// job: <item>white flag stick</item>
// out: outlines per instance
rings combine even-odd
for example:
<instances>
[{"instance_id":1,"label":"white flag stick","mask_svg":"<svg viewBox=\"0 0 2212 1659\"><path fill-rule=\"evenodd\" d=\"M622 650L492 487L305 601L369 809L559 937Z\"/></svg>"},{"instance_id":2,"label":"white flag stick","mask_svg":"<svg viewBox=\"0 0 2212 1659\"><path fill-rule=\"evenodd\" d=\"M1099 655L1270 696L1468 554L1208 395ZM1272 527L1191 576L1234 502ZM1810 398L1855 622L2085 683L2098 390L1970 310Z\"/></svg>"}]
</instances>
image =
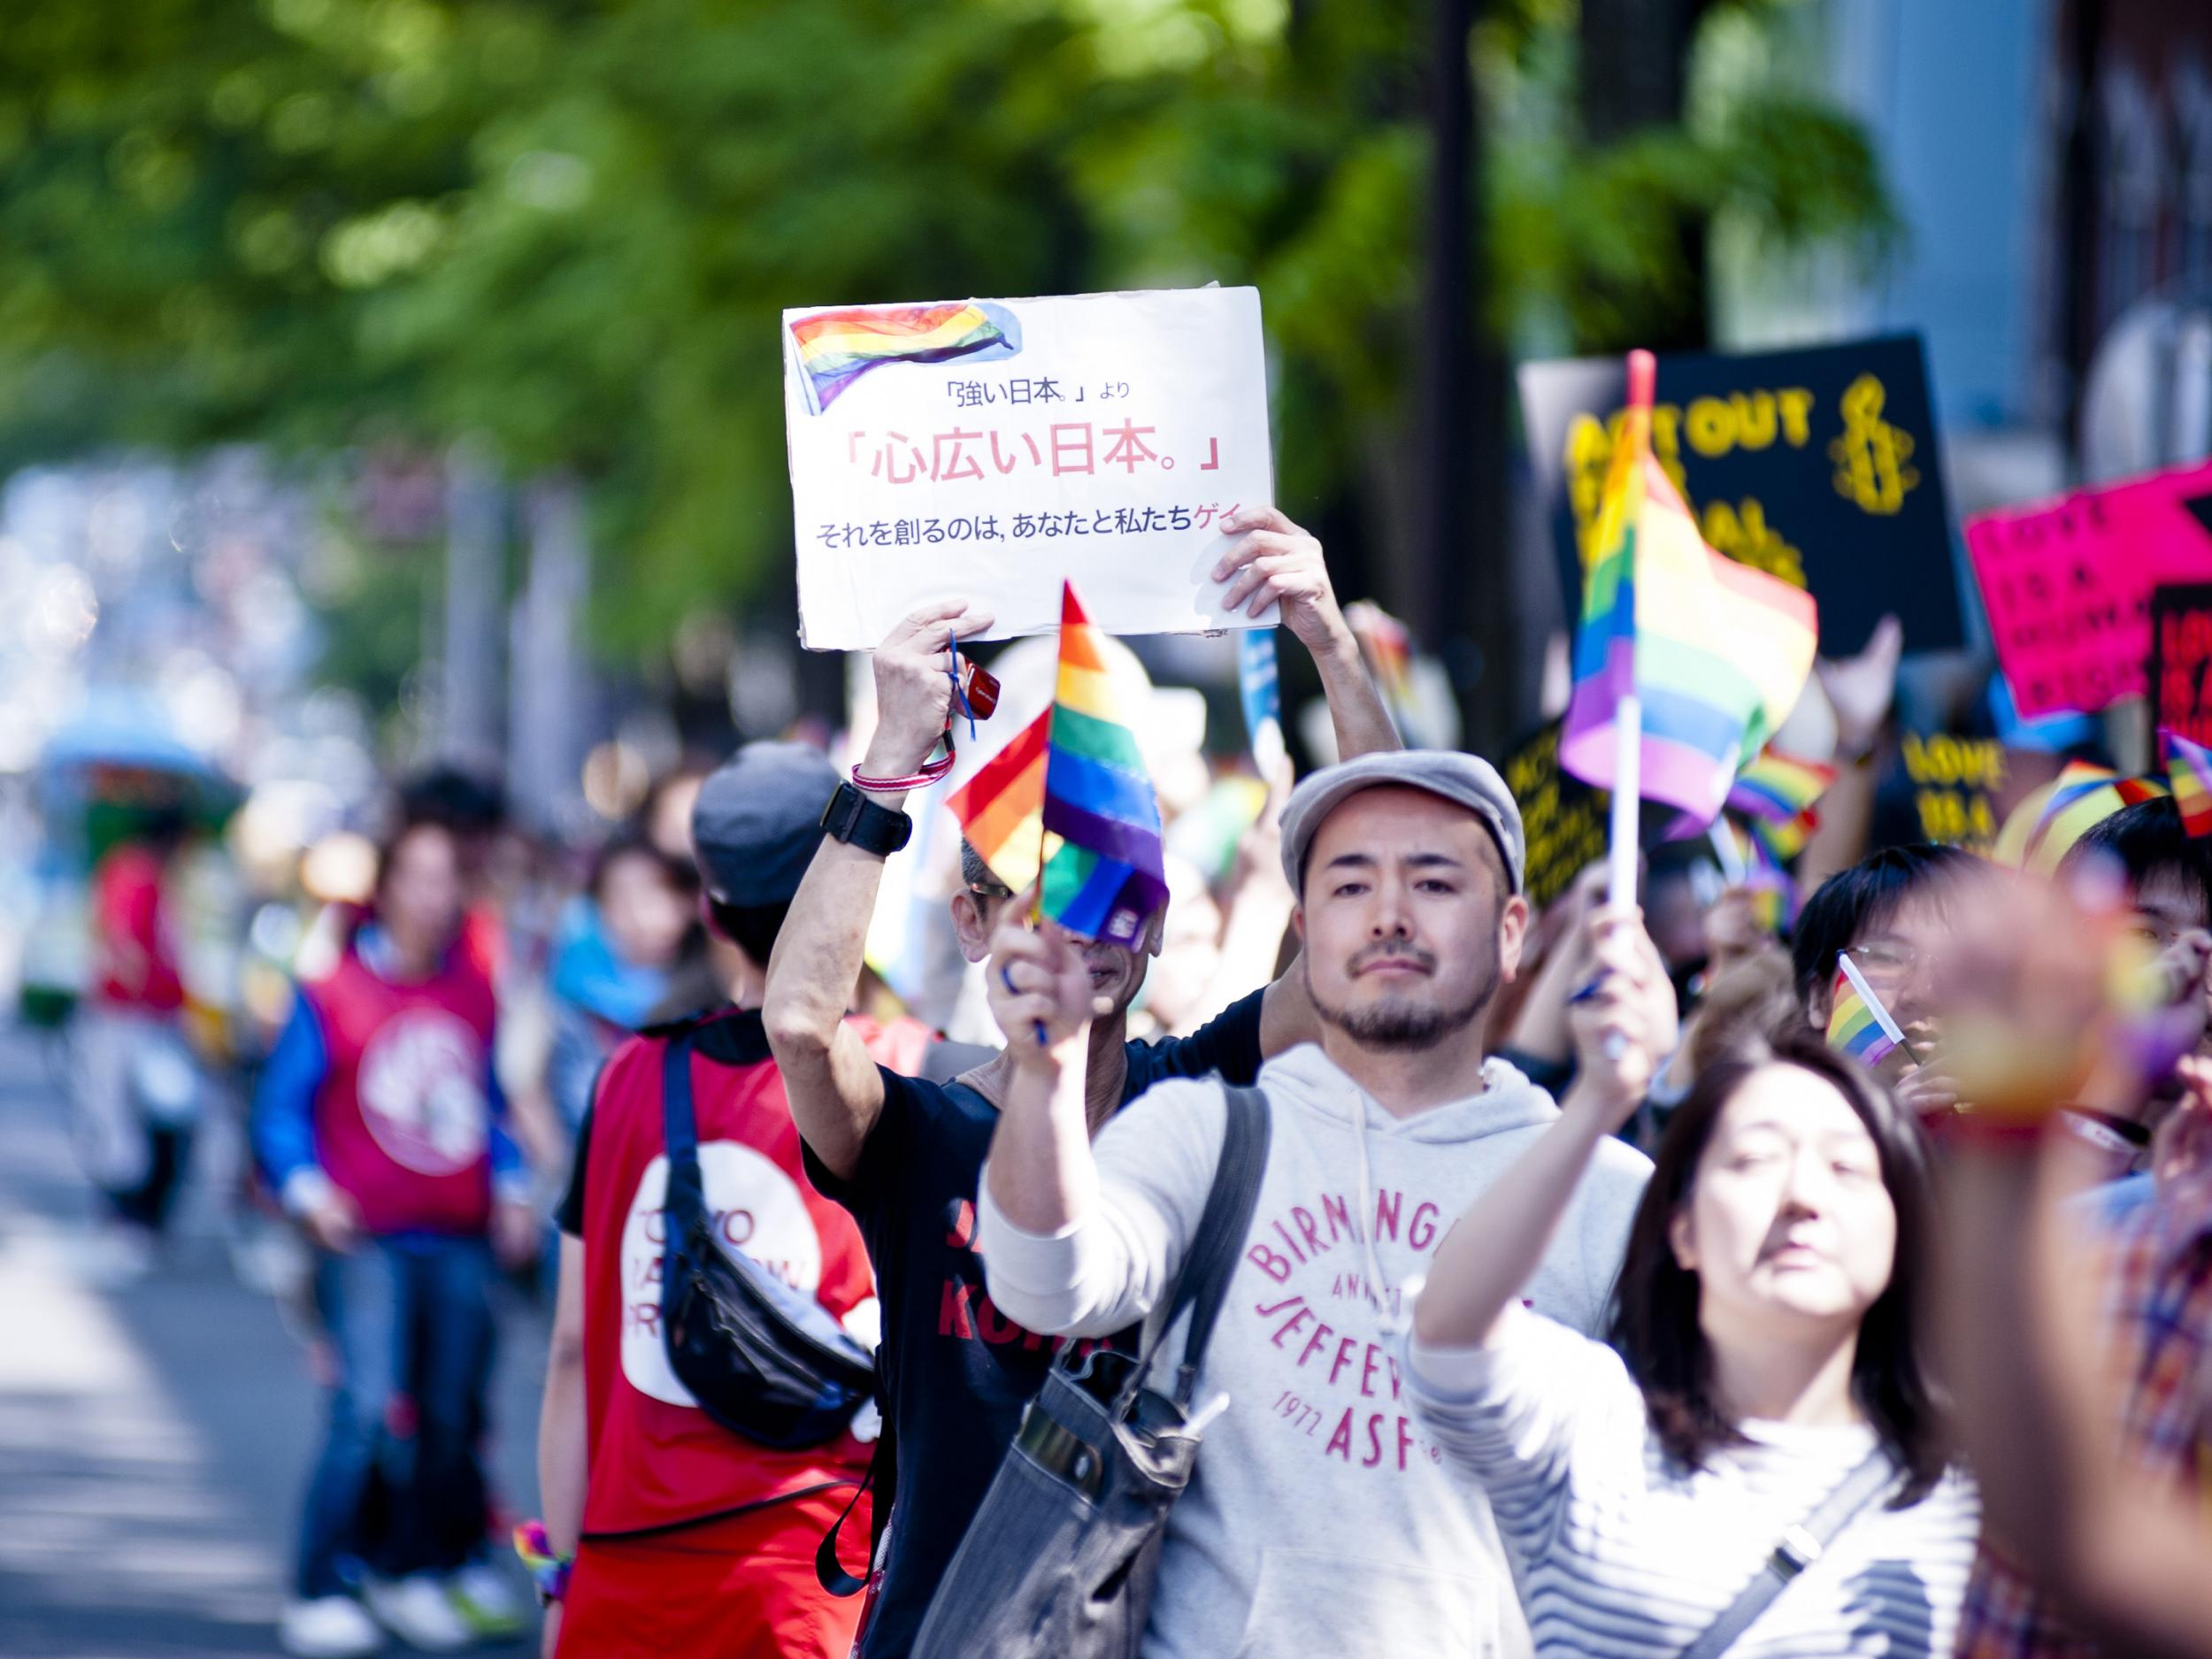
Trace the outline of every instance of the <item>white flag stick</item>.
<instances>
[{"instance_id":1,"label":"white flag stick","mask_svg":"<svg viewBox=\"0 0 2212 1659\"><path fill-rule=\"evenodd\" d=\"M1615 711L1616 753L1609 821L1609 902L1617 906L1636 902L1640 806L1641 713L1640 697L1632 693L1620 698Z\"/></svg>"},{"instance_id":2,"label":"white flag stick","mask_svg":"<svg viewBox=\"0 0 2212 1659\"><path fill-rule=\"evenodd\" d=\"M1708 827L1708 835L1728 887L1743 887L1748 880L1748 872L1732 831L1724 818L1717 818Z\"/></svg>"}]
</instances>

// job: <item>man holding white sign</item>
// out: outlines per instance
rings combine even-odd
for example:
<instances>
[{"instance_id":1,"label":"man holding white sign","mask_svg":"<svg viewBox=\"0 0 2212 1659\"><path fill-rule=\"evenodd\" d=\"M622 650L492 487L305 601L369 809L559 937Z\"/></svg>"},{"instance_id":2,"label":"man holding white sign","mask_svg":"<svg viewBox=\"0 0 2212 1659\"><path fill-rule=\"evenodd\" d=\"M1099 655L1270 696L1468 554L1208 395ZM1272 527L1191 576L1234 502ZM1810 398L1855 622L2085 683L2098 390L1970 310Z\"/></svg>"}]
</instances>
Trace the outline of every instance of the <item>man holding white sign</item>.
<instances>
[{"instance_id":1,"label":"man holding white sign","mask_svg":"<svg viewBox=\"0 0 2212 1659\"><path fill-rule=\"evenodd\" d=\"M1203 631L1242 625L1235 603L1209 577L1233 541L1235 515L1273 502L1273 484L1258 297L1252 288L1209 289L787 311L784 315L787 421L803 643L812 649L871 649L919 604L949 592L992 595L991 638L1047 632L1056 626L1064 577L1089 596L1097 625L1113 634Z\"/></svg>"},{"instance_id":2,"label":"man holding white sign","mask_svg":"<svg viewBox=\"0 0 2212 1659\"><path fill-rule=\"evenodd\" d=\"M901 844L906 785L945 732L951 687L947 637L973 638L994 629L992 610L956 601L920 607L893 627L874 655L879 720L856 774L872 781L863 807L834 818L790 909L768 976L764 1019L815 1187L851 1210L870 1250L883 1309L883 1409L896 1449L893 1515L879 1596L860 1644L866 1659L901 1659L1058 1345L1011 1323L991 1303L972 1246L978 1185L1000 1103L1014 1075L1003 1055L947 1086L882 1071L844 1033L844 1020L887 853ZM1126 1018L1162 934L1154 916L1138 949L1094 943L1083 948L1095 995L1111 1007L1093 1022L1083 1079L1094 1130L1160 1079L1211 1075L1248 1084L1265 1057L1315 1039L1319 1029L1296 971L1251 993L1188 1038L1128 1042ZM1236 539L1208 573L1225 585L1223 608L1277 606L1318 665L1342 754L1397 748L1396 736L1334 598L1318 542L1275 511L1247 507L1231 521ZM964 843L965 888L950 901L962 949L976 961L1018 900Z\"/></svg>"}]
</instances>

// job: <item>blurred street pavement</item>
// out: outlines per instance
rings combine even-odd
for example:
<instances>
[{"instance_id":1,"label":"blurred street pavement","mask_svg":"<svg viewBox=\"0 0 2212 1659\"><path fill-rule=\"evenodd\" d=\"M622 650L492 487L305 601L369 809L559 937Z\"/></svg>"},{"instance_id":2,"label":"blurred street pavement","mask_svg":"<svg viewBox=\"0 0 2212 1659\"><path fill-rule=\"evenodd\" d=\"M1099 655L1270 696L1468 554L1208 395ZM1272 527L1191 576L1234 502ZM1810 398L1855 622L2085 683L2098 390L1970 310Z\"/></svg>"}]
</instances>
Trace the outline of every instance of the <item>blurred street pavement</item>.
<instances>
[{"instance_id":1,"label":"blurred street pavement","mask_svg":"<svg viewBox=\"0 0 2212 1659\"><path fill-rule=\"evenodd\" d=\"M93 1200L71 1154L62 1100L37 1037L0 1028L0 1654L10 1659L145 1659L277 1654L273 1623L286 1590L297 1505L318 1438L319 1403L304 1348L287 1329L273 1300L241 1286L223 1236L210 1172L234 1166L235 1127L225 1122L207 1131L171 1255L135 1285L104 1291L83 1271ZM506 1306L495 1403L494 1474L503 1504L518 1516L534 1513L534 1423L545 1339L541 1317ZM534 1654L535 1639L478 1653Z\"/></svg>"}]
</instances>

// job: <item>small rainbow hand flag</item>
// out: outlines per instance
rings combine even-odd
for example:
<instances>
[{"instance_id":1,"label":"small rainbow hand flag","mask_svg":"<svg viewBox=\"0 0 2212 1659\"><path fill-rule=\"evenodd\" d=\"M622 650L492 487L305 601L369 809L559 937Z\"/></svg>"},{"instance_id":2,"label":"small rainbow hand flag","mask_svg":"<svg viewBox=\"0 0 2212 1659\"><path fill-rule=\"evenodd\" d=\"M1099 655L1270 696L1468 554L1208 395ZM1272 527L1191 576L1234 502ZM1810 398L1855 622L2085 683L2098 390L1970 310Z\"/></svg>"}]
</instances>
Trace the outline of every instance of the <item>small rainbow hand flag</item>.
<instances>
[{"instance_id":1,"label":"small rainbow hand flag","mask_svg":"<svg viewBox=\"0 0 2212 1659\"><path fill-rule=\"evenodd\" d=\"M2170 771L2171 788L2187 834L2193 838L2212 834L2212 750L2165 730L2161 734Z\"/></svg>"},{"instance_id":2,"label":"small rainbow hand flag","mask_svg":"<svg viewBox=\"0 0 2212 1659\"><path fill-rule=\"evenodd\" d=\"M1358 600L1344 607L1346 624L1361 647L1374 681L1402 743L1415 744L1420 722L1412 682L1413 651L1410 635L1404 624L1371 601Z\"/></svg>"},{"instance_id":3,"label":"small rainbow hand flag","mask_svg":"<svg viewBox=\"0 0 2212 1659\"><path fill-rule=\"evenodd\" d=\"M811 315L790 325L813 412L821 413L861 375L889 363L939 363L1010 342L1006 326L974 301L935 304L849 308Z\"/></svg>"},{"instance_id":4,"label":"small rainbow hand flag","mask_svg":"<svg viewBox=\"0 0 2212 1659\"><path fill-rule=\"evenodd\" d=\"M1122 714L1096 641L1098 637L1071 583L1064 583L1058 676L1046 755L1041 827L1062 841L1044 859L1041 911L1074 934L1127 947L1138 945L1148 920L1167 904L1161 814L1136 737Z\"/></svg>"},{"instance_id":5,"label":"small rainbow hand flag","mask_svg":"<svg viewBox=\"0 0 2212 1659\"><path fill-rule=\"evenodd\" d=\"M1624 700L1634 695L1640 703L1640 796L1680 807L1704 825L1718 815L1741 768L1754 758L1796 703L1813 666L1816 635L1816 609L1809 593L1717 553L1704 542L1690 510L1650 450L1653 359L1638 352L1630 360L1630 401L1601 498L1574 651L1574 685L1561 737L1560 763L1566 771L1600 788L1614 787L1617 715Z\"/></svg>"},{"instance_id":6,"label":"small rainbow hand flag","mask_svg":"<svg viewBox=\"0 0 2212 1659\"><path fill-rule=\"evenodd\" d=\"M1047 754L1052 712L1048 707L946 802L961 825L963 835L1002 883L1018 895L1036 881L1045 855L1043 818Z\"/></svg>"},{"instance_id":7,"label":"small rainbow hand flag","mask_svg":"<svg viewBox=\"0 0 2212 1659\"><path fill-rule=\"evenodd\" d=\"M1773 823L1786 823L1807 817L1838 775L1833 766L1781 754L1770 747L1740 771L1728 796L1726 804L1748 817Z\"/></svg>"},{"instance_id":8,"label":"small rainbow hand flag","mask_svg":"<svg viewBox=\"0 0 2212 1659\"><path fill-rule=\"evenodd\" d=\"M1991 853L1993 859L2039 876L2054 875L2067 852L2095 825L2124 808L2166 794L2166 785L2158 780L2122 776L2109 768L2076 760L2064 765L2057 780L2024 800L2006 823Z\"/></svg>"},{"instance_id":9,"label":"small rainbow hand flag","mask_svg":"<svg viewBox=\"0 0 2212 1659\"><path fill-rule=\"evenodd\" d=\"M1832 992L1832 1012L1826 1035L1830 1046L1872 1067L1905 1042L1901 1029L1845 952L1838 953L1838 972Z\"/></svg>"}]
</instances>

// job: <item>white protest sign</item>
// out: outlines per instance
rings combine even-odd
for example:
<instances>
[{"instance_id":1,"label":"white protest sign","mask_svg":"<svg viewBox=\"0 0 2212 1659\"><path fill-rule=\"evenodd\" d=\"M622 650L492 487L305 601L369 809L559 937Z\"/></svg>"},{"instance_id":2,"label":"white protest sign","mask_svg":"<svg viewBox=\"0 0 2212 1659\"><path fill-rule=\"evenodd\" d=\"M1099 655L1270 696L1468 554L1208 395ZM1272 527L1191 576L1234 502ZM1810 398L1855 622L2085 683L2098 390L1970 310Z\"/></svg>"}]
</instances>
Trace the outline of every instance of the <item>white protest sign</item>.
<instances>
[{"instance_id":1,"label":"white protest sign","mask_svg":"<svg viewBox=\"0 0 2212 1659\"><path fill-rule=\"evenodd\" d=\"M1232 510L1273 501L1259 299L1254 288L1209 288L1073 296L796 310L783 312L787 447L793 488L803 643L814 649L872 649L907 612L933 599L969 596L994 613L991 638L1047 632L1059 626L1062 579L1072 579L1093 620L1110 634L1193 632L1273 622L1224 612L1211 568L1228 542L1217 526Z\"/></svg>"}]
</instances>

